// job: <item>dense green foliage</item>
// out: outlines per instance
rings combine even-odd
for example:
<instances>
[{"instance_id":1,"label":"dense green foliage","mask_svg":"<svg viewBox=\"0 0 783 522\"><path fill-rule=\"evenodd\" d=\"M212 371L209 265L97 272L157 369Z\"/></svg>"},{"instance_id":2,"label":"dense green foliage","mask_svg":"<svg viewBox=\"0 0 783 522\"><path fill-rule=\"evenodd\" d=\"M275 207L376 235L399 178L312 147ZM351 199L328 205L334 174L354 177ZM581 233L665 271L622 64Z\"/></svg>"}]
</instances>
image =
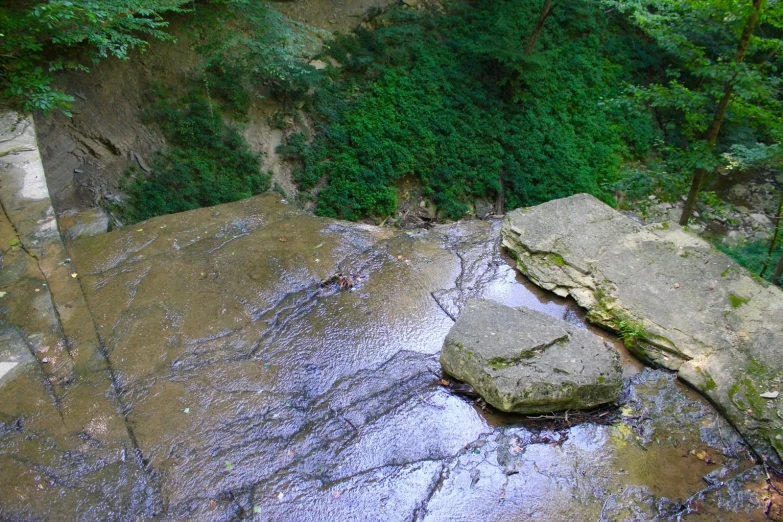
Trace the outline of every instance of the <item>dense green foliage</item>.
<instances>
[{"instance_id":1,"label":"dense green foliage","mask_svg":"<svg viewBox=\"0 0 783 522\"><path fill-rule=\"evenodd\" d=\"M281 15L278 11L254 0L232 0L228 6L204 6L199 8L190 28L198 36L199 44L197 50L202 57L200 80L211 95L221 99L225 112L240 119L246 115L253 98L271 95L284 104L301 99L309 89L315 86L318 77L314 68L305 62L303 57L316 47L316 38L311 28L307 29Z\"/></svg>"},{"instance_id":2,"label":"dense green foliage","mask_svg":"<svg viewBox=\"0 0 783 522\"><path fill-rule=\"evenodd\" d=\"M306 191L325 179L327 184L318 194L317 213L354 219L369 215L390 215L396 208L395 182L408 175L418 177L426 195L451 219L464 215L471 199L495 197L502 183L508 207L533 204L586 191L610 202L611 194L602 188L616 180L621 163L645 154L656 136L649 114L614 99L622 92L623 82L654 64L653 50L633 38L618 22L608 20L596 4L562 7L554 13L538 43L535 55L523 59L520 49L536 17L537 1L523 0L503 2L485 1L452 4L447 14L392 9L375 31L362 30L331 43L327 54L345 66L330 71L331 83L316 93L315 104L321 126L313 144L307 145L301 135L294 135L282 150L303 162L297 180ZM521 70L519 86L509 84L515 69Z\"/></svg>"},{"instance_id":3,"label":"dense green foliage","mask_svg":"<svg viewBox=\"0 0 783 522\"><path fill-rule=\"evenodd\" d=\"M151 165L152 173L143 176L137 170L126 182L124 188L129 195L129 200L123 214L125 221L134 222L158 215L178 212L233 201L263 192L269 188L269 176L260 170L259 155L253 153L246 141L236 128L226 124L219 110L211 105L210 101L195 91L178 99L160 89L148 115L149 120L159 124L171 146L156 154Z\"/></svg>"},{"instance_id":4,"label":"dense green foliage","mask_svg":"<svg viewBox=\"0 0 783 522\"><path fill-rule=\"evenodd\" d=\"M285 101L301 96L308 87L313 70L299 58L311 38L297 30L296 26L265 5L249 0L230 0L197 6L185 29L199 44L196 49L201 57L200 64L192 71L186 87L187 94L181 96L158 85L151 93L153 101L147 115L148 122L159 125L170 145L154 157L149 175L134 170L123 186L130 199L123 213L124 220L134 222L155 216L233 201L266 191L269 187L269 175L260 170L260 155L254 154L237 127L227 123L231 118L242 121L246 118L253 100L269 93Z\"/></svg>"},{"instance_id":5,"label":"dense green foliage","mask_svg":"<svg viewBox=\"0 0 783 522\"><path fill-rule=\"evenodd\" d=\"M79 57L95 62L110 55L125 60L132 49L145 49L148 44L144 37L167 39L171 37L163 31L169 24L160 17L163 13L182 10L181 6L190 0L50 0L39 2L17 0L0 7L0 96L8 103L17 104L27 111L61 109L67 114L73 102L73 97L53 88L53 72L65 69L87 71L84 61L72 57L70 50L75 47L86 52Z\"/></svg>"},{"instance_id":6,"label":"dense green foliage","mask_svg":"<svg viewBox=\"0 0 783 522\"><path fill-rule=\"evenodd\" d=\"M663 140L656 149L657 156L648 169L637 169L635 179L645 188L655 190L665 199L679 198L694 172L700 169L707 171L706 185L713 179L717 169L737 167L736 158L749 158L758 163L777 153L776 146L783 137L783 99L781 95L783 56L778 52L783 42L783 3L777 1L725 0L601 0L620 11L663 49L666 62L665 75L650 82L631 85L628 92L636 101L653 109L663 131ZM742 46L743 32L751 28L746 48ZM724 99L728 102L724 114L720 102Z\"/></svg>"},{"instance_id":7,"label":"dense green foliage","mask_svg":"<svg viewBox=\"0 0 783 522\"><path fill-rule=\"evenodd\" d=\"M401 5L373 13L369 25L328 43L321 60L341 64L319 73L302 59L317 47L317 30L290 21L265 4L254 0L18 0L0 9L0 85L4 98L28 109L67 110L73 98L52 88L52 72L64 69L86 70L85 64L111 55L125 60L132 49L145 50L148 37L168 38L162 13L188 11L183 24L201 59L186 84L159 90L148 116L160 125L171 146L155 157L152 174L134 173L126 184L131 204L124 217L134 220L237 199L267 189L269 180L233 122L245 122L256 99L272 95L282 106L269 122L282 129L301 106L315 118L315 132L289 134L281 151L297 163L295 175L304 199L313 198L318 214L353 219L394 214L400 181L416 180L429 200L448 218L463 216L475 200L504 200L507 208L527 205L586 191L612 204L655 194L670 201L687 192L690 176L696 170L780 168L783 119L780 42L783 35L783 2L727 0L595 0L556 3L530 55L523 51L541 9L542 0L454 0L435 10L411 9ZM716 145L704 136L729 85L732 98ZM753 12L761 13L743 61L736 59L737 44ZM708 207L715 204L715 195L705 192L701 201Z\"/></svg>"},{"instance_id":8,"label":"dense green foliage","mask_svg":"<svg viewBox=\"0 0 783 522\"><path fill-rule=\"evenodd\" d=\"M765 241L750 242L736 247L730 247L719 242L715 244L716 248L730 257L739 264L754 274L760 274L766 264L767 269L763 275L765 279L770 281L774 273L775 264L783 253L783 244L778 243L776 248L773 252L772 256L769 256L769 243Z\"/></svg>"}]
</instances>

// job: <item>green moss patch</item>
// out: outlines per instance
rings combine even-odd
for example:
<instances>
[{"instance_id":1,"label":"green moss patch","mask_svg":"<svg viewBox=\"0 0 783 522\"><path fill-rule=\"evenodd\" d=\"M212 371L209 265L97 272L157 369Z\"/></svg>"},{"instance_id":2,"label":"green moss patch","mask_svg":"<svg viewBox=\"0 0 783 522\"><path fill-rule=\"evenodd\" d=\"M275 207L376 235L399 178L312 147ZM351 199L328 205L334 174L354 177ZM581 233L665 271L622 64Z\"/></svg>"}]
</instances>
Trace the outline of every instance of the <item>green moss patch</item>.
<instances>
[{"instance_id":1,"label":"green moss patch","mask_svg":"<svg viewBox=\"0 0 783 522\"><path fill-rule=\"evenodd\" d=\"M732 308L735 309L749 302L750 300L749 298L745 298L734 293L730 293L729 298Z\"/></svg>"}]
</instances>

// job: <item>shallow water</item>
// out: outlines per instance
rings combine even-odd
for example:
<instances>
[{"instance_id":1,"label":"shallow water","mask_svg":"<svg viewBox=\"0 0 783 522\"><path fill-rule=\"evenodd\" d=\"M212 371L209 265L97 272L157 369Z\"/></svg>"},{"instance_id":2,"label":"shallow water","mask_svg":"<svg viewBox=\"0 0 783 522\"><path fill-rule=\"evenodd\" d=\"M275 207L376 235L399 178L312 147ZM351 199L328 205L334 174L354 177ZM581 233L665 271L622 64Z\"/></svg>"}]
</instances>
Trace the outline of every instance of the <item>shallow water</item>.
<instances>
[{"instance_id":1,"label":"shallow water","mask_svg":"<svg viewBox=\"0 0 783 522\"><path fill-rule=\"evenodd\" d=\"M129 437L122 451L102 452L100 430L86 438L60 427L58 411L33 370L0 388L0 403L15 402L15 408L0 419L1 515L11 519L36 516L49 520L141 519L188 520L650 520L686 511L681 502L706 487L705 475L719 473L723 482L747 470L749 475L686 506L725 520L764 520L764 484L735 433L704 400L682 386L669 374L645 369L623 350L626 388L619 406L605 410L614 420L610 425L559 420L555 430L533 420L487 411L441 387L438 354L444 338L467 299L481 297L533 308L584 326L583 314L570 302L541 293L522 280L499 251L499 222L468 221L425 231L394 234L384 229L324 221L300 213L267 195L238 203L161 218L76 244L71 251L117 385L113 403L123 412ZM91 408L87 392L72 408ZM348 278L353 286L341 289L333 276Z\"/></svg>"}]
</instances>

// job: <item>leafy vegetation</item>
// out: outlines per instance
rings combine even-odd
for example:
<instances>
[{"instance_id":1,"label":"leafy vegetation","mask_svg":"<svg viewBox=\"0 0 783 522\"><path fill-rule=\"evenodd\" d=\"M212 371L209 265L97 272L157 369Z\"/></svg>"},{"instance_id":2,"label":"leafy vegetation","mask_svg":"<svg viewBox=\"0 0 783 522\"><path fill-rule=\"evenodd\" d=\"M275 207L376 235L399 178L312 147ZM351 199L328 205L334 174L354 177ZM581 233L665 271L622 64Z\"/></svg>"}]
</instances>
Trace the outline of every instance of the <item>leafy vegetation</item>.
<instances>
[{"instance_id":1,"label":"leafy vegetation","mask_svg":"<svg viewBox=\"0 0 783 522\"><path fill-rule=\"evenodd\" d=\"M652 193L669 202L687 192L694 173L709 180L717 170L780 169L783 120L780 41L783 36L783 3L760 0L592 0L584 2L454 0L437 9L410 9L401 5L377 12L357 32L329 41L320 59L341 65L319 72L301 58L313 53L325 35L284 18L274 9L253 0L15 0L0 9L0 88L4 100L28 110L69 110L72 98L52 87L52 74L63 69L87 70L87 64L111 55L126 60L133 49L145 50L148 38L169 39L163 14L186 11L192 39L202 58L187 85L156 90L149 118L159 123L171 146L154 158L151 174L134 173L126 184L132 203L125 217L133 220L237 199L266 189L270 183L238 129L258 97L273 96L282 107L268 119L275 128L287 130L301 107L315 119L315 132L291 132L279 151L297 163L294 178L321 215L353 219L394 214L399 184L416 179L424 197L436 204L441 216L460 218L479 198L510 207L530 205L579 192L589 192L611 204L624 204L623 198L642 200ZM713 192L700 193L703 207L720 206Z\"/></svg>"},{"instance_id":2,"label":"leafy vegetation","mask_svg":"<svg viewBox=\"0 0 783 522\"><path fill-rule=\"evenodd\" d=\"M470 3L453 3L446 14L393 8L373 32L363 29L332 42L326 54L344 66L328 71L330 82L316 93L314 105L321 127L310 145L299 135L293 135L281 150L302 163L296 179L303 190L311 190L324 180L327 185L318 192L317 214L353 219L393 213L397 205L395 183L406 175L419 178L425 195L448 217L461 218L474 198L494 199L502 189L508 207L534 204L584 191L611 203L613 194L604 188L617 181L621 164L646 155L657 136L650 114L619 100L624 79L633 78L655 63L655 50L640 41L630 44L633 34L616 21L610 21L596 4L568 5L553 12L532 56L522 57L520 39L526 36L537 13L537 2L526 0L499 3L486 0ZM516 69L522 70L515 85L510 84Z\"/></svg>"},{"instance_id":3,"label":"leafy vegetation","mask_svg":"<svg viewBox=\"0 0 783 522\"><path fill-rule=\"evenodd\" d=\"M237 200L266 191L269 187L269 175L260 170L260 155L253 153L237 126L227 123L230 119L245 120L253 100L268 92L286 102L304 94L313 71L297 57L310 40L278 13L261 4L247 0L233 0L227 3L199 6L197 16L191 22L190 30L201 42L197 49L203 61L193 72L184 96L160 86L153 88L151 94L153 101L147 113L148 121L158 124L166 137L169 147L157 153L152 162L150 174L132 171L123 186L130 198L122 213L124 221L134 222L158 215L183 211Z\"/></svg>"},{"instance_id":4,"label":"leafy vegetation","mask_svg":"<svg viewBox=\"0 0 783 522\"><path fill-rule=\"evenodd\" d=\"M630 349L636 348L638 344L648 338L649 334L641 322L630 319L623 319L618 322L617 325L620 335L626 347Z\"/></svg>"},{"instance_id":5,"label":"leafy vegetation","mask_svg":"<svg viewBox=\"0 0 783 522\"><path fill-rule=\"evenodd\" d=\"M125 60L133 49L145 50L148 44L144 37L163 39L171 38L164 30L169 24L161 17L164 13L181 11L190 0L51 0L40 2L17 0L0 7L0 92L7 103L15 104L28 111L59 109L68 114L74 100L71 96L54 88L52 73L66 69L84 71L89 70L84 60L75 58L70 49L77 48L85 53L79 57L93 63L110 56Z\"/></svg>"},{"instance_id":6,"label":"leafy vegetation","mask_svg":"<svg viewBox=\"0 0 783 522\"><path fill-rule=\"evenodd\" d=\"M631 87L630 92L639 101L655 109L665 132L664 146L659 149L663 154L663 172L674 172L690 180L690 188L680 224L687 224L701 188L722 164L721 153L728 154L728 161L739 152L760 151L762 155L783 138L783 103L779 71L783 63L778 51L783 43L783 4L777 1L697 0L602 0L607 4L627 14L628 18L664 50L669 64L664 77L652 82Z\"/></svg>"},{"instance_id":7,"label":"leafy vegetation","mask_svg":"<svg viewBox=\"0 0 783 522\"><path fill-rule=\"evenodd\" d=\"M174 97L162 90L158 90L148 118L161 126L170 146L156 154L151 165L152 173L143 176L137 171L126 182L124 188L129 195L129 201L123 212L123 218L131 223L159 215L183 211L233 201L263 192L269 188L269 176L261 171L259 164L260 156L252 152L246 141L236 128L225 123L220 111L214 109L208 99L194 91L180 98Z\"/></svg>"},{"instance_id":8,"label":"leafy vegetation","mask_svg":"<svg viewBox=\"0 0 783 522\"><path fill-rule=\"evenodd\" d=\"M254 0L231 0L226 6L218 2L199 8L197 17L193 22L192 31L198 35L200 42L196 50L202 57L199 80L210 93L222 101L224 110L233 117L246 117L252 99L271 95L285 106L303 99L306 92L316 86L319 74L302 58L317 47L317 36L326 36L287 19L274 9Z\"/></svg>"},{"instance_id":9,"label":"leafy vegetation","mask_svg":"<svg viewBox=\"0 0 783 522\"><path fill-rule=\"evenodd\" d=\"M783 255L783 244L778 243L771 256L769 256L769 243L766 241L754 241L738 246L730 246L720 243L716 243L716 248L730 257L739 264L754 274L760 274L767 265L767 269L763 275L767 280L772 281L774 270L769 268L769 264L771 259L774 269L774 262Z\"/></svg>"}]
</instances>

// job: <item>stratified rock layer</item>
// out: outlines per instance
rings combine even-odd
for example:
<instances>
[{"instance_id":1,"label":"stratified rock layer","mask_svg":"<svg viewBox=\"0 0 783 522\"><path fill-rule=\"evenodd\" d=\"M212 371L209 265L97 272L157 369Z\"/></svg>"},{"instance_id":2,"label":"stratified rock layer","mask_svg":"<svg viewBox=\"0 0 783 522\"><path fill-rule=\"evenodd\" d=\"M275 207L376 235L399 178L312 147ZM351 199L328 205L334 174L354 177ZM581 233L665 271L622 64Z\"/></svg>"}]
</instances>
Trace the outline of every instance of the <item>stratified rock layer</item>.
<instances>
[{"instance_id":1,"label":"stratified rock layer","mask_svg":"<svg viewBox=\"0 0 783 522\"><path fill-rule=\"evenodd\" d=\"M668 375L652 369L631 377L638 367L627 363L622 417L611 426L569 421L557 432L500 421L494 413L481 412L437 383L437 355L448 332L469 299L490 299L512 306L525 306L579 322L573 310L528 290L498 250L500 222L469 221L408 233L316 218L283 204L273 195L157 218L120 230L63 244L60 240L30 118L6 113L0 120L0 520L92 521L161 520L401 521L418 520L529 520L668 519L669 499L698 498L701 516L720 520L736 511L743 521L774 519L783 507L769 504L761 466L750 467L734 430L704 401L691 396ZM705 474L734 486L701 491ZM699 449L683 458L683 448Z\"/></svg>"},{"instance_id":2,"label":"stratified rock layer","mask_svg":"<svg viewBox=\"0 0 783 522\"><path fill-rule=\"evenodd\" d=\"M617 400L622 388L622 370L619 354L616 349L589 331L543 313L524 308L516 309L488 300L471 300L467 305L446 338L440 358L443 368L451 375L470 384L489 404L502 411L529 414L574 409L586 409Z\"/></svg>"},{"instance_id":3,"label":"stratified rock layer","mask_svg":"<svg viewBox=\"0 0 783 522\"><path fill-rule=\"evenodd\" d=\"M643 360L680 372L678 376L712 399L758 453L779 464L783 455L783 399L764 399L783 384L783 291L757 279L701 239L670 223L642 226L590 196L578 195L529 208L509 213L502 229L503 243L516 259L519 270L540 286L559 295L571 295L587 310L589 320L621 333L632 351Z\"/></svg>"}]
</instances>

